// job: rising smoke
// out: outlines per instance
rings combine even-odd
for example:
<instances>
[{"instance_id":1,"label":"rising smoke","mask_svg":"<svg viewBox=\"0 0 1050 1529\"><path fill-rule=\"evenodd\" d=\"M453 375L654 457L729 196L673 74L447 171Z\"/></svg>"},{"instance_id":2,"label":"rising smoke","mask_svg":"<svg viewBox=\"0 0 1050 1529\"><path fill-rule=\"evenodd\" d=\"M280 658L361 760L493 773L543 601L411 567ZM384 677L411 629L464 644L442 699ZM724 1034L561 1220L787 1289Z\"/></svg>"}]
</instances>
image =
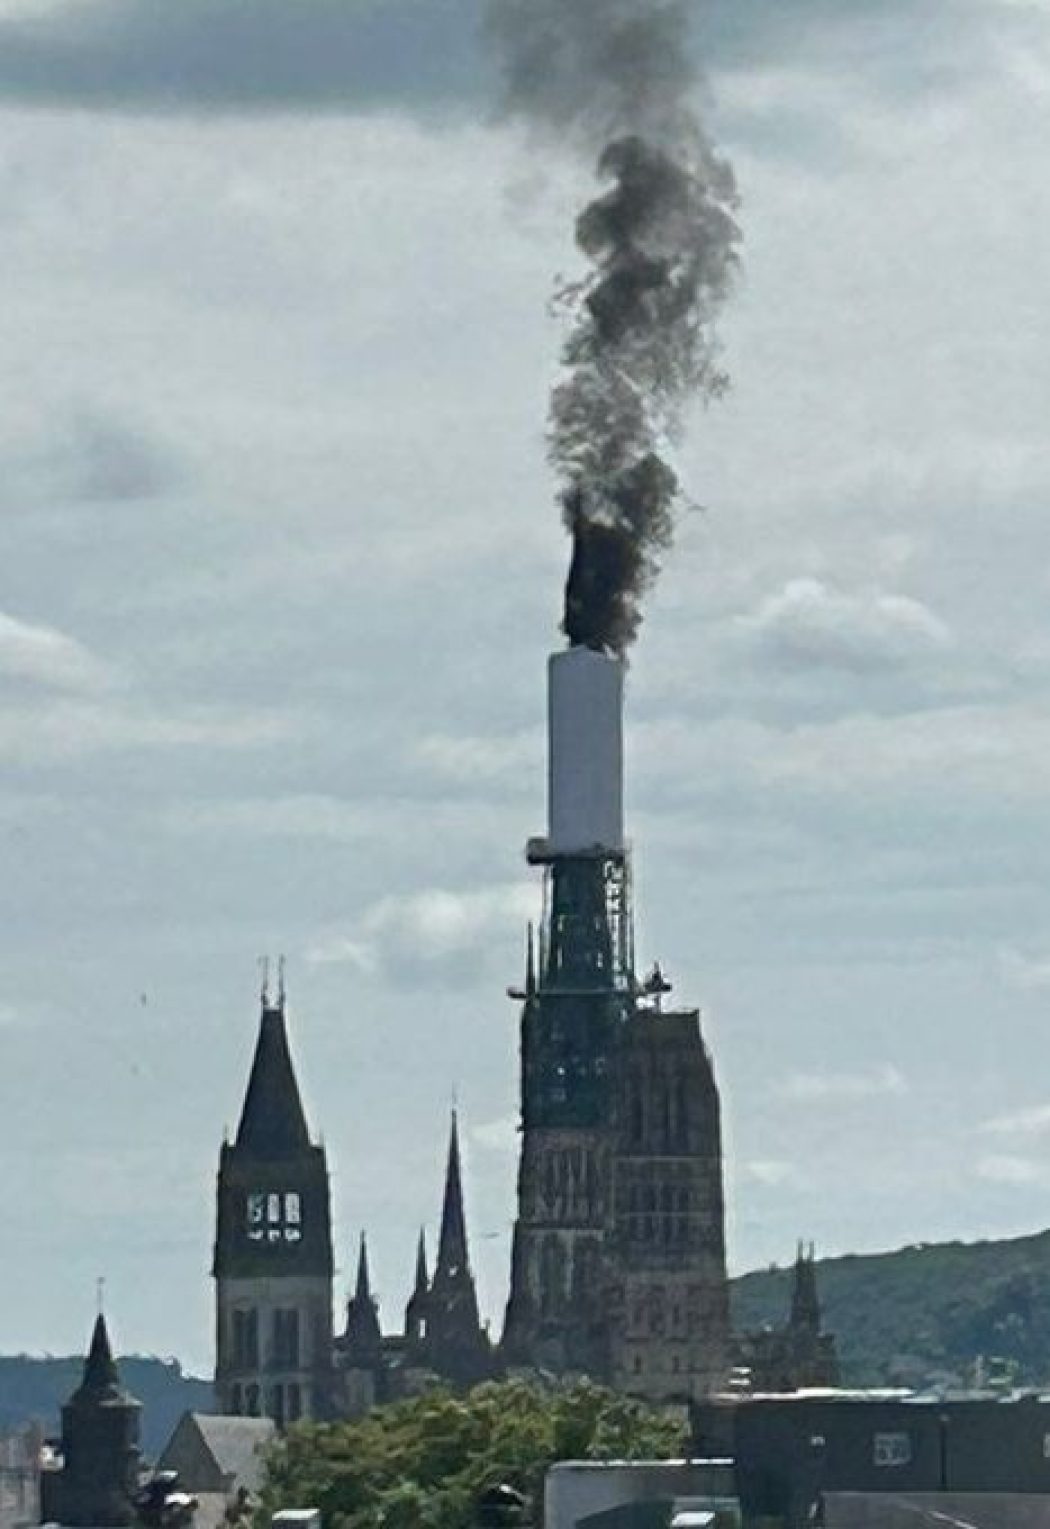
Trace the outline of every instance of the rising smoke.
<instances>
[{"instance_id":1,"label":"rising smoke","mask_svg":"<svg viewBox=\"0 0 1050 1529\"><path fill-rule=\"evenodd\" d=\"M564 629L571 643L622 653L638 632L641 597L658 573L660 556L671 544L682 487L668 456L690 396L709 401L726 388L712 323L737 266L736 190L731 168L714 152L696 112L699 76L690 46L686 0L489 0L489 29L503 61L507 108L581 148L609 188L587 206L576 222L576 240L590 267L582 279L558 294L572 321L550 405L549 447L574 548L566 590Z\"/></svg>"}]
</instances>

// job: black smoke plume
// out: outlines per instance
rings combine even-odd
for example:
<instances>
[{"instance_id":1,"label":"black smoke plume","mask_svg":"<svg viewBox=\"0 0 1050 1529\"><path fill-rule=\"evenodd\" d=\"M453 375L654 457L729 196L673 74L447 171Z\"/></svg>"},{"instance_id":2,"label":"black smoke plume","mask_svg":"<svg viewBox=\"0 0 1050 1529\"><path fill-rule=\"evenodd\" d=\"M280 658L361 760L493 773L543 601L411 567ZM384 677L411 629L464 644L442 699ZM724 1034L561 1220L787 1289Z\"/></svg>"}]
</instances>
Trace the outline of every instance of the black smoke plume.
<instances>
[{"instance_id":1,"label":"black smoke plume","mask_svg":"<svg viewBox=\"0 0 1050 1529\"><path fill-rule=\"evenodd\" d=\"M572 321L562 355L564 373L552 391L548 451L561 483L560 498L574 547L566 591L564 629L571 643L622 653L638 633L641 599L659 571L660 556L671 544L682 485L667 458L690 397L708 401L726 389L713 323L737 266L736 190L731 168L712 148L695 109L701 83L691 49L685 0L489 0L489 26L503 59L508 108L583 148L608 186L576 220L576 243L590 264L582 279L558 294Z\"/></svg>"}]
</instances>

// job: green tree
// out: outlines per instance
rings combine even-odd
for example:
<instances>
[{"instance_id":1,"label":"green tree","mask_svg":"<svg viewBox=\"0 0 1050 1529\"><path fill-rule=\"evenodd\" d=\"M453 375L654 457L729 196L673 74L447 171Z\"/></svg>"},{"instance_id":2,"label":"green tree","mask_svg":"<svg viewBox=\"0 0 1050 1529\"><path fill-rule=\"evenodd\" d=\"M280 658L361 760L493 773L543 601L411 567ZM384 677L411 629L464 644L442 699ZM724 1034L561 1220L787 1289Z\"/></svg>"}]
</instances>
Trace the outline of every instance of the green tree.
<instances>
[{"instance_id":1,"label":"green tree","mask_svg":"<svg viewBox=\"0 0 1050 1529\"><path fill-rule=\"evenodd\" d=\"M315 1507L321 1509L326 1529L467 1529L480 1494L500 1483L510 1484L533 1502L540 1502L545 1469L559 1459L670 1458L683 1452L686 1425L680 1413L653 1409L586 1382L551 1388L518 1380L483 1385L463 1397L440 1390L374 1411L359 1421L302 1425L290 1431L270 1454L259 1522L281 1507Z\"/></svg>"}]
</instances>

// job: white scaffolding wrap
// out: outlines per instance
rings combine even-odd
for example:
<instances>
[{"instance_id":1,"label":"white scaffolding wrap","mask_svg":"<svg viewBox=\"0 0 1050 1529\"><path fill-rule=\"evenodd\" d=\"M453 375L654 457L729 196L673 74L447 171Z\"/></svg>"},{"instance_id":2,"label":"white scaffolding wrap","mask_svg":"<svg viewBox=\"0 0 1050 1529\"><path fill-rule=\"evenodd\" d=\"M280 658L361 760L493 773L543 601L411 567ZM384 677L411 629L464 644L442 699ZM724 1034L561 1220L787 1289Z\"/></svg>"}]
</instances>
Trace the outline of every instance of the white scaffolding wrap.
<instances>
[{"instance_id":1,"label":"white scaffolding wrap","mask_svg":"<svg viewBox=\"0 0 1050 1529\"><path fill-rule=\"evenodd\" d=\"M623 853L623 704L624 666L622 660L580 646L550 656L548 671L549 741L549 852L566 855L602 851L613 854Z\"/></svg>"}]
</instances>

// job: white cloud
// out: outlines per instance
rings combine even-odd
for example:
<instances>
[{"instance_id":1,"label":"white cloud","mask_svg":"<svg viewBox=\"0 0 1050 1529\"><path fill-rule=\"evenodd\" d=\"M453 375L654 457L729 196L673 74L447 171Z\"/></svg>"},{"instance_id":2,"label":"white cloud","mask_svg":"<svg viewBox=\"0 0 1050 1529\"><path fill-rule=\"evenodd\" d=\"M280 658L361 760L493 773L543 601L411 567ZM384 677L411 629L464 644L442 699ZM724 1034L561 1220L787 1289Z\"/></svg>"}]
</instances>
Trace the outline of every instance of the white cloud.
<instances>
[{"instance_id":1,"label":"white cloud","mask_svg":"<svg viewBox=\"0 0 1050 1529\"><path fill-rule=\"evenodd\" d=\"M1002 946L997 953L1000 973L1005 985L1021 991L1039 991L1050 987L1050 956L1042 955L1034 956L1011 946Z\"/></svg>"},{"instance_id":2,"label":"white cloud","mask_svg":"<svg viewBox=\"0 0 1050 1529\"><path fill-rule=\"evenodd\" d=\"M536 887L524 881L463 892L435 888L416 893L387 896L368 909L350 934L338 931L319 937L307 952L307 959L316 966L345 964L369 975L382 975L394 981L413 981L426 974L454 981L478 976L490 964L494 952L502 959L508 940L519 946L523 927L538 914Z\"/></svg>"},{"instance_id":3,"label":"white cloud","mask_svg":"<svg viewBox=\"0 0 1050 1529\"><path fill-rule=\"evenodd\" d=\"M0 611L0 677L28 682L49 688L72 691L93 691L107 686L113 679L112 671L76 640L50 626L30 623Z\"/></svg>"},{"instance_id":4,"label":"white cloud","mask_svg":"<svg viewBox=\"0 0 1050 1529\"><path fill-rule=\"evenodd\" d=\"M754 614L740 619L740 625L757 654L785 668L827 667L855 671L897 667L948 649L952 640L947 626L919 601L903 595L876 590L846 593L813 576L791 579L781 591L767 599Z\"/></svg>"},{"instance_id":5,"label":"white cloud","mask_svg":"<svg viewBox=\"0 0 1050 1529\"><path fill-rule=\"evenodd\" d=\"M1046 1182L1049 1175L1047 1165L1029 1158L1011 1155L989 1155L978 1160L976 1171L978 1178L989 1183L1015 1186L1022 1188Z\"/></svg>"},{"instance_id":6,"label":"white cloud","mask_svg":"<svg viewBox=\"0 0 1050 1529\"><path fill-rule=\"evenodd\" d=\"M979 1128L984 1132L998 1135L1013 1136L1040 1136L1050 1130L1050 1105L1038 1105L1019 1109L984 1121Z\"/></svg>"},{"instance_id":7,"label":"white cloud","mask_svg":"<svg viewBox=\"0 0 1050 1529\"><path fill-rule=\"evenodd\" d=\"M905 1095L908 1091L908 1083L898 1069L890 1063L868 1071L845 1073L796 1072L788 1075L774 1090L782 1097L797 1102L843 1101Z\"/></svg>"}]
</instances>

